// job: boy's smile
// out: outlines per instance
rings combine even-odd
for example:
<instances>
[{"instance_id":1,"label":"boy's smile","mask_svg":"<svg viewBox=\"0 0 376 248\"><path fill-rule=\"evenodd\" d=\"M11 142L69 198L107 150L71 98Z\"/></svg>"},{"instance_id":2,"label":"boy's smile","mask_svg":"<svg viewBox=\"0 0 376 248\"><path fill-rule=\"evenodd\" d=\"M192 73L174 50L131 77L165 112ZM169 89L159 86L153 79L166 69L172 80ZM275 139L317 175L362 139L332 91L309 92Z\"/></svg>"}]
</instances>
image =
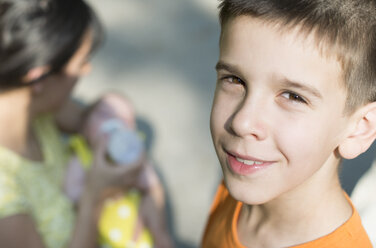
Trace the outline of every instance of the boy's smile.
<instances>
[{"instance_id":1,"label":"boy's smile","mask_svg":"<svg viewBox=\"0 0 376 248\"><path fill-rule=\"evenodd\" d=\"M250 205L265 203L288 193L298 193L300 187L305 187L305 194L311 189L321 192L318 188L326 189L328 185L338 183L337 168L340 159L336 152L338 145L342 142L349 130L349 117L344 114L346 91L342 78L342 70L339 62L332 56L323 56L311 35L296 35L297 29L285 30L281 31L277 25L267 24L248 16L241 16L228 21L222 31L220 46L220 57L217 66L218 79L211 117L211 129L213 140L222 168L226 184L233 197Z\"/></svg>"},{"instance_id":2,"label":"boy's smile","mask_svg":"<svg viewBox=\"0 0 376 248\"><path fill-rule=\"evenodd\" d=\"M235 153L233 155L231 152L224 150L227 154L227 163L229 167L229 168L234 174L243 175L247 175L258 171L259 170L265 169L274 164L276 162L274 161L266 161L261 159L250 157L246 155L239 155Z\"/></svg>"}]
</instances>

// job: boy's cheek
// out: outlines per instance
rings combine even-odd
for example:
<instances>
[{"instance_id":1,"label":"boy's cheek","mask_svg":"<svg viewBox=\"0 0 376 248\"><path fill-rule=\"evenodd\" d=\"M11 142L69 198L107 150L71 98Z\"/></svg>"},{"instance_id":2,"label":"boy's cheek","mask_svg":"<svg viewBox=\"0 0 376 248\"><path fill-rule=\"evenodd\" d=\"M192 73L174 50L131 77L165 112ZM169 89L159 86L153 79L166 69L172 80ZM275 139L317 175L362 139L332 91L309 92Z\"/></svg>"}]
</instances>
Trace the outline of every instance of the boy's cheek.
<instances>
[{"instance_id":1,"label":"boy's cheek","mask_svg":"<svg viewBox=\"0 0 376 248\"><path fill-rule=\"evenodd\" d=\"M211 132L213 139L217 139L219 135L225 132L226 126L230 116L229 112L226 108L225 106L217 105L213 106L212 111L210 119L210 126Z\"/></svg>"},{"instance_id":2,"label":"boy's cheek","mask_svg":"<svg viewBox=\"0 0 376 248\"><path fill-rule=\"evenodd\" d=\"M235 114L238 104L239 104L239 100L225 94L217 92L214 98L213 104L212 105L212 109L211 118L220 121L224 122L228 120L231 116Z\"/></svg>"},{"instance_id":3,"label":"boy's cheek","mask_svg":"<svg viewBox=\"0 0 376 248\"><path fill-rule=\"evenodd\" d=\"M291 129L281 129L276 140L276 145L278 148L279 152L284 158L289 168L304 167L297 170L314 171L324 164L336 146L331 139L330 134L320 133L318 127L316 127L307 123L305 127L299 126L292 126ZM281 126L286 125L281 122Z\"/></svg>"}]
</instances>

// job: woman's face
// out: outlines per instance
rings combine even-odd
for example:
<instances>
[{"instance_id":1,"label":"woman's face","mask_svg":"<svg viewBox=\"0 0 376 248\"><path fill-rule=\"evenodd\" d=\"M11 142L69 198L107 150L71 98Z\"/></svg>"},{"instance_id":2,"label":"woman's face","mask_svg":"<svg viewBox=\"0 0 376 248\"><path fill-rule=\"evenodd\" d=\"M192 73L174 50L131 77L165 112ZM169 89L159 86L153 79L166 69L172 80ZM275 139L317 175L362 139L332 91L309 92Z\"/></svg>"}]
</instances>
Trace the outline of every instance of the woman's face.
<instances>
[{"instance_id":1,"label":"woman's face","mask_svg":"<svg viewBox=\"0 0 376 248\"><path fill-rule=\"evenodd\" d=\"M68 62L66 66L64 67L63 72L66 76L77 77L83 76L89 73L91 69L91 65L89 61L88 62L88 57L91 50L92 44L92 33L90 30L85 33L81 46L79 48Z\"/></svg>"},{"instance_id":2,"label":"woman's face","mask_svg":"<svg viewBox=\"0 0 376 248\"><path fill-rule=\"evenodd\" d=\"M91 66L88 59L92 44L92 34L89 30L84 36L82 43L78 50L74 54L60 73L54 74L48 77L44 80L34 85L33 89L35 97L32 102L35 102L34 111L40 113L54 111L60 108L66 101L70 95L79 78L89 73L91 69Z\"/></svg>"}]
</instances>

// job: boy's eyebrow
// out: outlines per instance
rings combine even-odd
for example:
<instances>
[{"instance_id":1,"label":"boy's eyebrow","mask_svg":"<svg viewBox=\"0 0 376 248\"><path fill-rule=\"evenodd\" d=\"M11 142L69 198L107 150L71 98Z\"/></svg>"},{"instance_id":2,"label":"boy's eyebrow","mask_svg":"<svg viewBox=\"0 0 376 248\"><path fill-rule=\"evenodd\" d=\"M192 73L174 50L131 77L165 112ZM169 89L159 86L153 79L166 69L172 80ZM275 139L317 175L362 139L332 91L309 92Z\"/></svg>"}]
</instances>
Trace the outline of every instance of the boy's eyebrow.
<instances>
[{"instance_id":1,"label":"boy's eyebrow","mask_svg":"<svg viewBox=\"0 0 376 248\"><path fill-rule=\"evenodd\" d=\"M223 70L225 70L233 74L239 75L240 73L238 69L237 70L236 66L228 64L222 61L219 61L216 65L215 67L216 71Z\"/></svg>"},{"instance_id":2,"label":"boy's eyebrow","mask_svg":"<svg viewBox=\"0 0 376 248\"><path fill-rule=\"evenodd\" d=\"M284 78L282 82L282 85L289 88L297 88L304 91L309 93L318 98L322 99L322 96L318 90L303 83L296 82L288 79L286 78Z\"/></svg>"},{"instance_id":3,"label":"boy's eyebrow","mask_svg":"<svg viewBox=\"0 0 376 248\"><path fill-rule=\"evenodd\" d=\"M309 93L318 98L322 99L322 96L318 90L314 88L309 86L306 84L294 81L287 78L283 78L282 83L283 86L289 88L296 88L304 91ZM235 65L228 64L222 61L219 61L216 65L215 67L216 71L223 70L225 70L231 73L236 75L240 75L241 74Z\"/></svg>"}]
</instances>

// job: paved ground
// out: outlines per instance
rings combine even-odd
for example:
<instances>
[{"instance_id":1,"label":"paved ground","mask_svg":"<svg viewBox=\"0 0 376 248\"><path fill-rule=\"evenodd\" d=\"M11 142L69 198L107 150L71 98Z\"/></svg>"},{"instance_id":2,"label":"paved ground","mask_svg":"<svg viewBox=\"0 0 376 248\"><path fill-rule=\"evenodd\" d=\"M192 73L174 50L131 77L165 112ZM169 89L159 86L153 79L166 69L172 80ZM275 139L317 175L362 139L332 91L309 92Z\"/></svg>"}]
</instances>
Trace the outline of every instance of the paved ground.
<instances>
[{"instance_id":1,"label":"paved ground","mask_svg":"<svg viewBox=\"0 0 376 248\"><path fill-rule=\"evenodd\" d=\"M107 29L107 39L103 48L94 59L94 70L77 89L76 94L83 99L92 100L102 92L111 89L121 92L129 97L134 103L142 125L151 138L151 153L164 180L169 199L169 210L172 228L178 243L178 247L198 247L213 195L220 176L219 168L212 145L209 132L209 114L215 83L215 72L214 68L218 55L218 44L219 28L217 20L216 0L88 0L98 12ZM356 181L368 168L376 152L375 146L370 152L351 162L346 161L341 176L345 189L350 193Z\"/></svg>"},{"instance_id":2,"label":"paved ground","mask_svg":"<svg viewBox=\"0 0 376 248\"><path fill-rule=\"evenodd\" d=\"M152 139L151 151L167 188L172 226L180 247L197 247L201 236L215 188L220 176L220 172L209 134L209 114L215 83L215 72L214 67L217 59L219 28L217 20L216 0L89 0L102 19L107 29L107 39L103 49L94 57L93 72L83 80L75 92L80 97L90 101L106 90L111 89L124 93L132 100L141 119L149 125Z\"/></svg>"}]
</instances>

